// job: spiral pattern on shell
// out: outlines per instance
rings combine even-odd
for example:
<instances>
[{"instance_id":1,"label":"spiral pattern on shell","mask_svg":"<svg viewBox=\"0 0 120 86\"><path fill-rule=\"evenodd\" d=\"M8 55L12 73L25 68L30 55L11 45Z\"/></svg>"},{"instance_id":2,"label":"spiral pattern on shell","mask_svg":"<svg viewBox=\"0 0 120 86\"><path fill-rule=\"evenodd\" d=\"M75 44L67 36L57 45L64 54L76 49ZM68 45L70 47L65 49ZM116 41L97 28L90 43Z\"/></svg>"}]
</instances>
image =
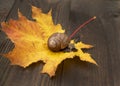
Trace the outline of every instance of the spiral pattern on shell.
<instances>
[{"instance_id":1,"label":"spiral pattern on shell","mask_svg":"<svg viewBox=\"0 0 120 86\"><path fill-rule=\"evenodd\" d=\"M55 52L60 51L62 49L66 48L67 47L69 43L68 36L66 34L62 33L56 33L52 34L48 39L48 43L47 41L49 49Z\"/></svg>"}]
</instances>

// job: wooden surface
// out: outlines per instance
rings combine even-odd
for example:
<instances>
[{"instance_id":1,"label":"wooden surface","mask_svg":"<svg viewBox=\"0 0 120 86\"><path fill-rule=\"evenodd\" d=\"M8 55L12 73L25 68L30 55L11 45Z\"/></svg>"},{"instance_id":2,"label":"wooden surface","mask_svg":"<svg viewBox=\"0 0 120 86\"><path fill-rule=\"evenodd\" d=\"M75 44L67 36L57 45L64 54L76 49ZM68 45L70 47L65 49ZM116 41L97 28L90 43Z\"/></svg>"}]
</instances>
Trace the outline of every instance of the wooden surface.
<instances>
[{"instance_id":1,"label":"wooden surface","mask_svg":"<svg viewBox=\"0 0 120 86\"><path fill-rule=\"evenodd\" d=\"M55 77L51 78L46 74L41 74L40 71L41 70L43 65L45 65L41 62L38 62L32 65L25 69L22 68L18 66L12 66L10 65L10 61L4 57L0 56L0 86L120 86L120 69L119 65L120 61L120 1L118 0L70 0L17 0L0 0L0 22L7 21L11 18L16 19L17 19L17 10L20 9L20 10L28 19L32 19L31 16L31 5L37 6L38 7L42 9L44 13L48 12L52 7L53 11L54 24L61 23L64 29L65 27L67 31L68 36L72 31L89 18L93 16L97 16L96 20L85 27L78 33L76 35L74 38L77 41L82 40L83 42L91 44L95 46L96 47L92 49L87 51L87 52L91 53L93 58L96 60L100 67L96 67L95 65L85 62L80 61L76 56L74 59L68 59L62 62L57 69ZM13 43L8 39L6 39L6 37L5 33L1 31L0 34L0 52L3 53L7 52L14 47Z\"/></svg>"}]
</instances>

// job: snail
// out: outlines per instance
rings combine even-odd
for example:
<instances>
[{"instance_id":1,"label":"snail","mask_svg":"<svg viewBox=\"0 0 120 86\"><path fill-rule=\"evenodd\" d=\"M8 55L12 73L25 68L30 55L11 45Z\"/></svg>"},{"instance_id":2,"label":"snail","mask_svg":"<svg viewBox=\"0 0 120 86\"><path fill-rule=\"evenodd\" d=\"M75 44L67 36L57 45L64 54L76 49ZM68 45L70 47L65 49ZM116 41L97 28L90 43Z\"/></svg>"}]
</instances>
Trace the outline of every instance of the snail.
<instances>
[{"instance_id":1,"label":"snail","mask_svg":"<svg viewBox=\"0 0 120 86\"><path fill-rule=\"evenodd\" d=\"M96 16L95 16L91 18L87 21L81 25L69 36L64 33L53 33L48 39L47 44L49 49L54 52L57 52L63 49L64 49L69 46L70 41L71 39L80 29L93 20L96 19Z\"/></svg>"},{"instance_id":2,"label":"snail","mask_svg":"<svg viewBox=\"0 0 120 86\"><path fill-rule=\"evenodd\" d=\"M67 47L70 41L69 39L68 41L68 36L64 33L54 33L49 37L48 42L48 46L50 50L55 51L59 51Z\"/></svg>"}]
</instances>

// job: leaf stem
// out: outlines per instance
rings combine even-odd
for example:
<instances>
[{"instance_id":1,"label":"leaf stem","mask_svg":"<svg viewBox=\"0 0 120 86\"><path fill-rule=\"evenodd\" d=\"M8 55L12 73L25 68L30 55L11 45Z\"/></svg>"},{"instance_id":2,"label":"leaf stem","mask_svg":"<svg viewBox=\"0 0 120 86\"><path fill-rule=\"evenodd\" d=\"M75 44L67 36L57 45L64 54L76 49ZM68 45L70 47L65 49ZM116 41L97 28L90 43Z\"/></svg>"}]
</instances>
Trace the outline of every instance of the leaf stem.
<instances>
[{"instance_id":1,"label":"leaf stem","mask_svg":"<svg viewBox=\"0 0 120 86\"><path fill-rule=\"evenodd\" d=\"M96 16L95 16L91 18L78 27L68 38L69 41L79 30L92 21L96 19Z\"/></svg>"}]
</instances>

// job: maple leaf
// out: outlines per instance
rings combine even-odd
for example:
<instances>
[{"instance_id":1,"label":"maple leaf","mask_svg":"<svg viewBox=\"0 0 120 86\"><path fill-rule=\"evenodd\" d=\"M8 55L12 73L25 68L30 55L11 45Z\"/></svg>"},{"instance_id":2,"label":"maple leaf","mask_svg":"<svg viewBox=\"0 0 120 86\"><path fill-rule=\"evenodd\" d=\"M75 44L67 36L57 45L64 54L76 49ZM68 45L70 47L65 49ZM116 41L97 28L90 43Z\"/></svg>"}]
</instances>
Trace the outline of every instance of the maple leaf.
<instances>
[{"instance_id":1,"label":"maple leaf","mask_svg":"<svg viewBox=\"0 0 120 86\"><path fill-rule=\"evenodd\" d=\"M54 52L48 49L47 42L48 38L54 33L58 32L63 33L66 31L64 30L63 30L60 24L54 25L51 14L51 10L50 12L46 14L42 13L42 12L40 9L33 6L32 7L32 17L37 21L33 21L29 20L19 12L18 11L19 17L19 19L18 20L14 20L12 19L7 22L2 22L2 29L8 36L15 45L15 47L13 50L6 54L3 54L3 56L7 57L11 62L14 65L18 65L24 67L24 68L35 62L42 61L46 64L43 66L42 73L47 73L51 76L54 76L58 65L64 60L67 58L72 58L76 56L79 56L80 60L85 61L92 63L97 64L91 57L90 54L86 53L85 53L80 49L84 48L88 48L86 49L93 47L90 45L88 45L81 42L76 43L72 41L70 42L72 43L76 46L74 47L78 50L76 52L70 51L72 52L64 52L60 51L58 52Z\"/></svg>"}]
</instances>

